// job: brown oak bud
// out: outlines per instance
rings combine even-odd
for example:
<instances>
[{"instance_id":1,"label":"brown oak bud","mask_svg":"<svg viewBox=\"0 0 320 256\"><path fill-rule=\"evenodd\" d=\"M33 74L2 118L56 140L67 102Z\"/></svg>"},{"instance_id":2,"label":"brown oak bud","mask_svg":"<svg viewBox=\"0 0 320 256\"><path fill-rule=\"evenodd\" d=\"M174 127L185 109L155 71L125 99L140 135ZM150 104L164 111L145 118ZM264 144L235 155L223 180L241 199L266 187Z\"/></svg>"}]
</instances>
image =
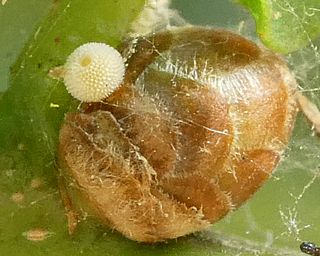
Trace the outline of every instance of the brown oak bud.
<instances>
[{"instance_id":1,"label":"brown oak bud","mask_svg":"<svg viewBox=\"0 0 320 256\"><path fill-rule=\"evenodd\" d=\"M277 165L288 143L297 110L295 97L296 83L283 60L272 52L236 34L226 31L200 27L191 27L158 33L146 38L139 38L123 44L120 50L127 63L123 84L103 102L88 104L78 113L68 113L60 132L59 158L64 177L72 184L71 190L81 196L84 203L103 221L131 239L146 242L155 242L174 238L206 228L249 199L269 177Z\"/></svg>"}]
</instances>

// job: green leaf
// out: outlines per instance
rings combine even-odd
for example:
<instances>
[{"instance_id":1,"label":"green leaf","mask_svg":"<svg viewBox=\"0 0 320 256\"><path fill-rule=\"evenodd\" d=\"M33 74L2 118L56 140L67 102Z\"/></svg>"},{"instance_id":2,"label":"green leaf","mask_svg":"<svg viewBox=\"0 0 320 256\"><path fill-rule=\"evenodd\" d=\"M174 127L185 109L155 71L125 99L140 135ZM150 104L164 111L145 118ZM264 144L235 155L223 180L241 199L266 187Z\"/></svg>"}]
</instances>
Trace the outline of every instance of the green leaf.
<instances>
[{"instance_id":1,"label":"green leaf","mask_svg":"<svg viewBox=\"0 0 320 256\"><path fill-rule=\"evenodd\" d=\"M0 39L0 43L1 47L0 52L0 78L1 76L0 85L0 91L4 91L8 87L9 67L15 60L18 56L23 46L34 29L36 24L48 13L51 4L51 0L30 0L28 1L8 1L4 6L0 6L0 24L1 28Z\"/></svg>"},{"instance_id":2,"label":"green leaf","mask_svg":"<svg viewBox=\"0 0 320 256\"><path fill-rule=\"evenodd\" d=\"M270 48L282 53L289 53L299 49L311 43L311 40L319 36L320 34L320 1L316 0L254 0L256 1L248 0L236 0L250 10L256 21L257 28L257 32L264 43Z\"/></svg>"},{"instance_id":3,"label":"green leaf","mask_svg":"<svg viewBox=\"0 0 320 256\"><path fill-rule=\"evenodd\" d=\"M105 42L115 46L126 33L131 20L137 15L143 1L132 1L128 3L124 1L72 1L55 2L48 18L40 25L17 62L12 68L10 87L3 96L0 103L1 119L0 134L4 135L10 131L10 136L1 136L0 141L1 148L7 150L17 151L17 147L23 148L21 155L27 156L29 165L39 169L53 161L55 155L54 151L61 121L66 111L75 108L76 104L67 93L63 84L49 78L48 73L51 68L63 64L70 53L78 46L89 41Z\"/></svg>"},{"instance_id":4,"label":"green leaf","mask_svg":"<svg viewBox=\"0 0 320 256\"><path fill-rule=\"evenodd\" d=\"M318 173L320 145L319 138L314 137L305 119L299 116L291 142L284 160L271 180L247 204L206 231L165 243L153 245L144 245L126 239L115 231L110 230L90 218L80 223L79 228L74 236L68 236L65 216L57 186L56 179L58 171L55 161L57 138L61 121L65 113L76 108L78 103L68 95L62 83L50 79L47 74L50 68L62 64L73 49L83 43L90 41L101 41L116 45L126 33L131 20L135 17L145 0L93 0L89 1L77 0L55 1L48 17L39 26L36 32L24 49L22 54L12 69L9 91L0 96L0 252L4 255L20 256L29 255L86 255L90 256L99 255L142 255L196 256L211 255L299 255L299 246L301 239L318 242L320 205L317 200L320 196ZM29 241L26 232L38 228L49 231L44 241ZM319 71L307 75L314 78L314 84L318 86ZM296 202L295 196L299 196L305 190L303 196ZM9 0L4 9L14 0ZM311 228L302 228L311 224ZM27 11L21 7L21 12ZM312 184L305 188L313 180Z\"/></svg>"}]
</instances>

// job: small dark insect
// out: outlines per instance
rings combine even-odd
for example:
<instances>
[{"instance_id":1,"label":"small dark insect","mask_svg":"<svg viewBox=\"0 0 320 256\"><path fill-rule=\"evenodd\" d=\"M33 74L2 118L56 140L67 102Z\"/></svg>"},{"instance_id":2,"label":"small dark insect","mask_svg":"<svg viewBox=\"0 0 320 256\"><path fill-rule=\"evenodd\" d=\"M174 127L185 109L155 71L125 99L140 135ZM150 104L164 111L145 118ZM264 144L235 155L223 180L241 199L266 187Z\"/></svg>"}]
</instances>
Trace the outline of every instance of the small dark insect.
<instances>
[{"instance_id":1,"label":"small dark insect","mask_svg":"<svg viewBox=\"0 0 320 256\"><path fill-rule=\"evenodd\" d=\"M320 256L320 247L317 247L314 243L310 242L302 242L300 246L300 250L305 253L311 255L316 256Z\"/></svg>"}]
</instances>

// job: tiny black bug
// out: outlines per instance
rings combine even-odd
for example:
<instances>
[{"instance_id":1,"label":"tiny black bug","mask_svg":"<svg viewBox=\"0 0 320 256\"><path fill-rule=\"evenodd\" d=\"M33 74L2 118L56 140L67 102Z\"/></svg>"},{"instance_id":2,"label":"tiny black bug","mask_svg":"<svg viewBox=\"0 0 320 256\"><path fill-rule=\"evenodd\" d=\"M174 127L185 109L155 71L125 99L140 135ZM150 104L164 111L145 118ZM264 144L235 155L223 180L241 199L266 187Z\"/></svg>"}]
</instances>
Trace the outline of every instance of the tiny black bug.
<instances>
[{"instance_id":1,"label":"tiny black bug","mask_svg":"<svg viewBox=\"0 0 320 256\"><path fill-rule=\"evenodd\" d=\"M314 243L310 242L302 242L300 246L300 250L305 253L311 255L316 256L320 256L320 247L317 247Z\"/></svg>"}]
</instances>

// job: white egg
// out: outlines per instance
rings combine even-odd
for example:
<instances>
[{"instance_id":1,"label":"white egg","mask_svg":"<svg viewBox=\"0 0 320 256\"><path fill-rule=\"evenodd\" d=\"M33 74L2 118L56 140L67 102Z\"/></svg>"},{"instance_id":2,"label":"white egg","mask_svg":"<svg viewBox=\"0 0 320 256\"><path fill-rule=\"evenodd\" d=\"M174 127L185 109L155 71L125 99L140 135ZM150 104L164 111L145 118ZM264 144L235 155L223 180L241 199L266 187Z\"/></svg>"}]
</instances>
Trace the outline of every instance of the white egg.
<instances>
[{"instance_id":1,"label":"white egg","mask_svg":"<svg viewBox=\"0 0 320 256\"><path fill-rule=\"evenodd\" d=\"M103 43L90 42L80 46L71 53L64 66L64 81L67 89L70 94L77 99L84 102L97 102L102 100L109 96L122 83L125 70L124 60L118 51L110 46Z\"/></svg>"}]
</instances>

